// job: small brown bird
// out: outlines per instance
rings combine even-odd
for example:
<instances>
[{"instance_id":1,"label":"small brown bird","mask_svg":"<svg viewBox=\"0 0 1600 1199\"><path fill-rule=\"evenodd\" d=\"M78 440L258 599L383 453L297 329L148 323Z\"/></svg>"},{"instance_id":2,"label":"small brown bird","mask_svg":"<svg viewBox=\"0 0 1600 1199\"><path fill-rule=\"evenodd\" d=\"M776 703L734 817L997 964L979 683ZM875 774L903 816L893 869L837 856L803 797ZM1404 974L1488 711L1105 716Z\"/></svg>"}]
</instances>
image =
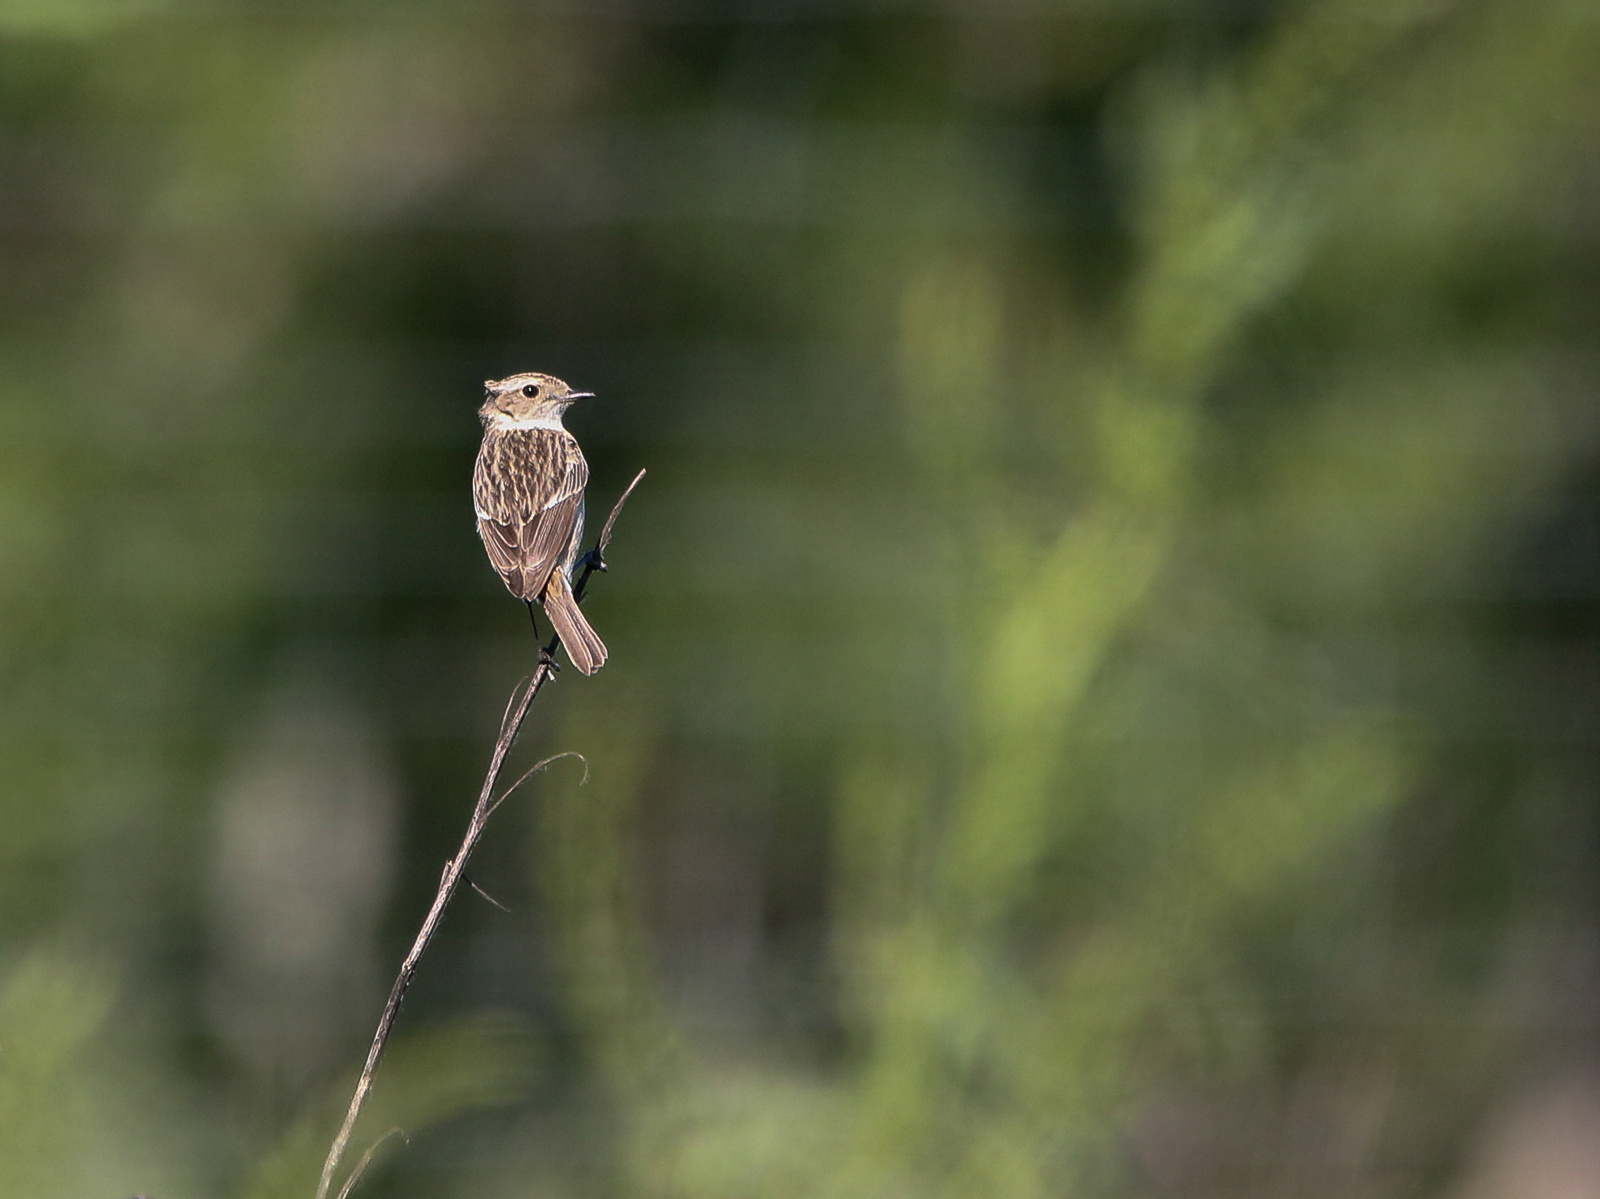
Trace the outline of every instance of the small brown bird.
<instances>
[{"instance_id":1,"label":"small brown bird","mask_svg":"<svg viewBox=\"0 0 1600 1199\"><path fill-rule=\"evenodd\" d=\"M584 529L584 494L589 469L577 442L562 426L562 413L575 401L593 394L572 391L566 383L545 374L527 373L485 383L486 397L480 411L484 434L474 473L474 500L479 532L491 562L511 592L530 606L539 600L574 665L587 676L606 662L607 649L585 619L571 592L571 574Z\"/></svg>"}]
</instances>

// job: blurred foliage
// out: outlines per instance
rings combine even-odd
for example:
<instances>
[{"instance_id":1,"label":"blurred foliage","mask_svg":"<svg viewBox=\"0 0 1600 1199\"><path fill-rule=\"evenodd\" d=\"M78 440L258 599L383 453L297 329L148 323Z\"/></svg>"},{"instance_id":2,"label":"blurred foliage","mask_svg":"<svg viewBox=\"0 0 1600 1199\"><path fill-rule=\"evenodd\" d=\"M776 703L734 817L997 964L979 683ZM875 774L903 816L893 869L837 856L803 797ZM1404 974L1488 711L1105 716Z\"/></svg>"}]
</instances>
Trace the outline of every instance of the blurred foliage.
<instances>
[{"instance_id":1,"label":"blurred foliage","mask_svg":"<svg viewBox=\"0 0 1600 1199\"><path fill-rule=\"evenodd\" d=\"M308 1195L385 988L465 821L503 700L535 649L472 536L467 492L481 379L546 369L602 396L574 413L599 510L646 465L589 606L613 664L541 695L522 752L580 750L592 777L556 768L498 818L473 873L512 913L463 897L423 967L352 1156L395 1126L360 1194L502 1196L1434 1194L1535 1175L1487 1155L1517 1096L1589 1061L1597 1024L1594 620L1600 580L1594 497L1593 206L1600 10L1556 1L1004 4L247 6L35 0L0 13L0 763L0 1190L7 1194Z\"/></svg>"}]
</instances>

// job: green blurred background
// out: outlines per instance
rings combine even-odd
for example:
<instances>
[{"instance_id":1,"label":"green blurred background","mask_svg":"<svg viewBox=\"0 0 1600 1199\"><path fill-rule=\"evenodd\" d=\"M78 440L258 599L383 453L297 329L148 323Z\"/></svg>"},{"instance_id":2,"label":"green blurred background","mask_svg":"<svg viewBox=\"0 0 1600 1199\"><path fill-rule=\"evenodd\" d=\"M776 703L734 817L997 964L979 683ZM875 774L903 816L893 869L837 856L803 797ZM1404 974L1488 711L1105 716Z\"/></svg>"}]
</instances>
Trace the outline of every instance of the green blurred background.
<instances>
[{"instance_id":1,"label":"green blurred background","mask_svg":"<svg viewBox=\"0 0 1600 1199\"><path fill-rule=\"evenodd\" d=\"M511 912L463 894L423 965L355 1151L397 1126L357 1193L388 1197L858 1197L1569 1196L1600 1189L1600 506L1599 5L1581 0L767 0L194 4L153 0L9 0L0 13L0 1195L308 1198L389 981L464 826L506 696L536 658L524 615L483 559L467 495L482 380L536 368L601 395L570 418L593 466L592 513L646 466L588 608L613 657L593 680L568 670L538 699L516 762L575 749L499 813L470 874Z\"/></svg>"}]
</instances>

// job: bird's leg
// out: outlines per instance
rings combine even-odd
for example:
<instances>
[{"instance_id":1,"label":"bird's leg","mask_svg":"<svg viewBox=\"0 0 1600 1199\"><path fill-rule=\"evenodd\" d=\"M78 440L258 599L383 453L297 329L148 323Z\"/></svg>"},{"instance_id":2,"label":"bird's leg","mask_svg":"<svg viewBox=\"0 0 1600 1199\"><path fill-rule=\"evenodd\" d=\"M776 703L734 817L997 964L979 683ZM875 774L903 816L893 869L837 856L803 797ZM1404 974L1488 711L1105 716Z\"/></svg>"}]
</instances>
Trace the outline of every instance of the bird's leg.
<instances>
[{"instance_id":1,"label":"bird's leg","mask_svg":"<svg viewBox=\"0 0 1600 1199\"><path fill-rule=\"evenodd\" d=\"M539 662L541 666L548 666L552 673L559 672L561 668L554 656L555 650L559 643L558 637L552 637L550 645L540 647ZM538 637L538 627L535 612L534 601L524 600L527 608L536 638Z\"/></svg>"}]
</instances>

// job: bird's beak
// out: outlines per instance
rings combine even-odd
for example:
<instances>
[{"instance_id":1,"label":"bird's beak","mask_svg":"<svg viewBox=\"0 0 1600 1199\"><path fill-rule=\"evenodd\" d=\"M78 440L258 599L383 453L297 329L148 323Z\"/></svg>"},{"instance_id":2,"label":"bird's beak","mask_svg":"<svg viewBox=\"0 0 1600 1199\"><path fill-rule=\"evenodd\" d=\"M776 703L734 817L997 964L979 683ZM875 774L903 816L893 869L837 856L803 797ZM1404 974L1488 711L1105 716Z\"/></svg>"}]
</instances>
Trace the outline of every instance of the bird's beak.
<instances>
[{"instance_id":1,"label":"bird's beak","mask_svg":"<svg viewBox=\"0 0 1600 1199\"><path fill-rule=\"evenodd\" d=\"M563 398L569 401L574 401L585 398L595 398L595 393L579 392L569 392Z\"/></svg>"}]
</instances>

